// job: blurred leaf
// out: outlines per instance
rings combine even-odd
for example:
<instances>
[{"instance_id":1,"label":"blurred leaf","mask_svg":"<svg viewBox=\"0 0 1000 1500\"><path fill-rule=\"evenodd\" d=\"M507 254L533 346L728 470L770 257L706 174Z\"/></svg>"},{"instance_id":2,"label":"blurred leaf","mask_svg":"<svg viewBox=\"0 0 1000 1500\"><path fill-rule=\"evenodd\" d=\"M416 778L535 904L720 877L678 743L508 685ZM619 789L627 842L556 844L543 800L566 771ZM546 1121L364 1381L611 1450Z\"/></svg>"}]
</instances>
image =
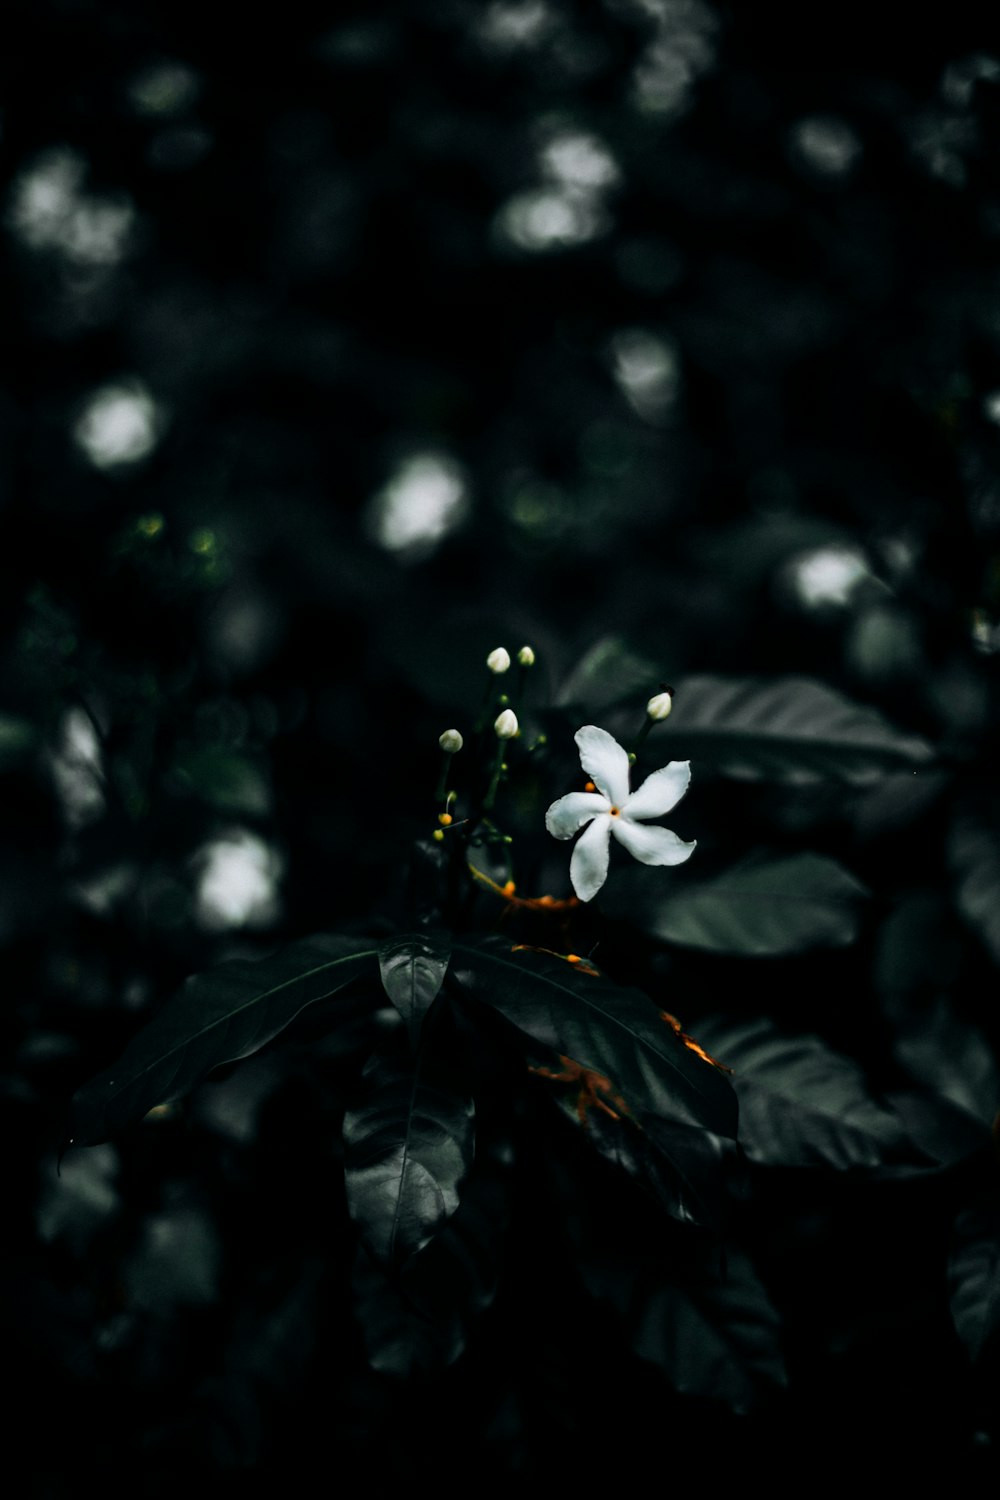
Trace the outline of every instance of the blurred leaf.
<instances>
[{"instance_id":1,"label":"blurred leaf","mask_svg":"<svg viewBox=\"0 0 1000 1500\"><path fill-rule=\"evenodd\" d=\"M179 786L222 812L255 816L265 815L271 807L271 792L269 780L262 767L243 753L222 747L206 747L184 753L175 760L172 777Z\"/></svg>"},{"instance_id":2,"label":"blurred leaf","mask_svg":"<svg viewBox=\"0 0 1000 1500\"><path fill-rule=\"evenodd\" d=\"M773 577L780 565L797 554L806 554L817 549L849 542L850 534L829 518L794 512L768 511L733 520L728 525L696 530L685 544L685 551L700 571L715 579L723 577L729 590L759 588Z\"/></svg>"},{"instance_id":3,"label":"blurred leaf","mask_svg":"<svg viewBox=\"0 0 1000 1500\"><path fill-rule=\"evenodd\" d=\"M1000 1333L1000 1213L992 1203L988 1208L966 1210L956 1220L948 1271L951 1312L955 1327L972 1360L976 1360L987 1346Z\"/></svg>"},{"instance_id":4,"label":"blurred leaf","mask_svg":"<svg viewBox=\"0 0 1000 1500\"><path fill-rule=\"evenodd\" d=\"M719 875L703 881L691 881L685 873L662 895L663 885L644 870L630 869L604 903L609 912L631 922L659 940L702 951L738 956L783 955L850 944L858 935L866 889L842 865L827 857L809 852L786 856L753 856Z\"/></svg>"},{"instance_id":5,"label":"blurred leaf","mask_svg":"<svg viewBox=\"0 0 1000 1500\"><path fill-rule=\"evenodd\" d=\"M373 1055L365 1069L367 1089L363 1103L347 1112L344 1123L346 1190L349 1211L369 1252L382 1264L395 1267L425 1247L459 1205L459 1188L471 1165L474 1151L474 1111L471 1097L425 1049L415 1057L409 1050L400 1051L391 1040Z\"/></svg>"},{"instance_id":6,"label":"blurred leaf","mask_svg":"<svg viewBox=\"0 0 1000 1500\"><path fill-rule=\"evenodd\" d=\"M66 1161L57 1173L55 1160L43 1158L43 1173L38 1209L38 1228L41 1239L46 1243L65 1238L76 1255L83 1255L94 1234L119 1207L120 1197L115 1182L119 1169L118 1151L108 1143L89 1152L78 1154Z\"/></svg>"},{"instance_id":7,"label":"blurred leaf","mask_svg":"<svg viewBox=\"0 0 1000 1500\"><path fill-rule=\"evenodd\" d=\"M612 1265L582 1260L581 1269L592 1295L612 1303L623 1320L630 1347L640 1357L656 1365L680 1393L723 1403L739 1413L758 1408L788 1383L780 1340L781 1320L747 1255L730 1246L726 1252L724 1270L687 1276L674 1284L655 1270L638 1268L631 1258Z\"/></svg>"},{"instance_id":8,"label":"blurred leaf","mask_svg":"<svg viewBox=\"0 0 1000 1500\"><path fill-rule=\"evenodd\" d=\"M1000 1072L992 1048L983 1032L956 1012L944 997L936 997L927 1006L913 1007L906 1018L898 1022L894 1052L899 1062L913 1078L988 1127L1000 1110Z\"/></svg>"},{"instance_id":9,"label":"blurred leaf","mask_svg":"<svg viewBox=\"0 0 1000 1500\"><path fill-rule=\"evenodd\" d=\"M222 1250L215 1224L204 1209L188 1206L169 1209L145 1218L140 1243L124 1267L124 1282L131 1301L144 1308L169 1316L178 1305L200 1306L212 1303L217 1297Z\"/></svg>"},{"instance_id":10,"label":"blurred leaf","mask_svg":"<svg viewBox=\"0 0 1000 1500\"><path fill-rule=\"evenodd\" d=\"M1000 963L1000 820L995 798L968 796L958 806L949 834L947 850L948 862L954 878L955 901L959 911L984 944L995 962Z\"/></svg>"},{"instance_id":11,"label":"blurred leaf","mask_svg":"<svg viewBox=\"0 0 1000 1500\"><path fill-rule=\"evenodd\" d=\"M0 772L15 769L31 757L38 743L39 737L37 728L29 721L9 713L0 713Z\"/></svg>"},{"instance_id":12,"label":"blurred leaf","mask_svg":"<svg viewBox=\"0 0 1000 1500\"><path fill-rule=\"evenodd\" d=\"M117 1063L82 1087L73 1098L70 1125L71 1144L95 1144L142 1117L155 1106L180 1097L217 1066L253 1054L280 1033L305 1007L330 997L373 969L377 951L371 941L335 935L321 935L289 946L259 961L237 960L192 977L147 1026L135 1036ZM344 1019L354 1018L349 1007ZM369 998L360 1003L370 1009Z\"/></svg>"},{"instance_id":13,"label":"blurred leaf","mask_svg":"<svg viewBox=\"0 0 1000 1500\"><path fill-rule=\"evenodd\" d=\"M861 840L871 840L889 836L910 828L938 806L951 781L951 773L944 771L924 770L919 773L908 770L888 774L865 792L854 808L853 819L855 830Z\"/></svg>"},{"instance_id":14,"label":"blurred leaf","mask_svg":"<svg viewBox=\"0 0 1000 1500\"><path fill-rule=\"evenodd\" d=\"M412 1046L417 1046L424 1017L440 990L450 959L450 939L444 935L429 933L403 936L386 940L379 944L378 955L382 982L387 994L407 1025Z\"/></svg>"},{"instance_id":15,"label":"blurred leaf","mask_svg":"<svg viewBox=\"0 0 1000 1500\"><path fill-rule=\"evenodd\" d=\"M686 677L677 686L673 711L659 744L672 757L711 761L725 774L740 779L764 779L798 785L827 778L854 785L868 784L903 764L922 765L933 759L933 747L920 736L896 730L873 708L859 705L818 681L806 677L742 678L702 675Z\"/></svg>"},{"instance_id":16,"label":"blurred leaf","mask_svg":"<svg viewBox=\"0 0 1000 1500\"><path fill-rule=\"evenodd\" d=\"M740 1143L751 1160L770 1165L795 1166L827 1165L840 1170L879 1166L888 1162L920 1159L897 1116L874 1097L858 1064L832 1050L816 1035L793 1036L782 1032L765 1016L747 1020L711 1017L699 1023L699 1039L718 1059L734 1069L733 1083L739 1099Z\"/></svg>"},{"instance_id":17,"label":"blurred leaf","mask_svg":"<svg viewBox=\"0 0 1000 1500\"><path fill-rule=\"evenodd\" d=\"M873 970L873 981L893 1013L901 1004L907 1014L914 996L950 988L957 983L966 944L962 926L955 914L946 889L913 890L899 898L878 929Z\"/></svg>"},{"instance_id":18,"label":"blurred leaf","mask_svg":"<svg viewBox=\"0 0 1000 1500\"><path fill-rule=\"evenodd\" d=\"M885 1101L901 1121L909 1138L927 1158L914 1170L926 1172L928 1163L951 1166L989 1150L990 1137L988 1128L975 1120L970 1114L942 1096L912 1089L894 1090L885 1096Z\"/></svg>"},{"instance_id":19,"label":"blurred leaf","mask_svg":"<svg viewBox=\"0 0 1000 1500\"><path fill-rule=\"evenodd\" d=\"M359 1246L353 1276L354 1301L369 1362L377 1372L403 1379L416 1371L445 1368L460 1356L481 1314L492 1303L498 1287L510 1209L506 1167L492 1158L477 1162L465 1186L459 1208L421 1254L409 1260L393 1277L372 1261L363 1246Z\"/></svg>"},{"instance_id":20,"label":"blurred leaf","mask_svg":"<svg viewBox=\"0 0 1000 1500\"><path fill-rule=\"evenodd\" d=\"M660 1015L653 1000L636 989L620 987L601 977L582 973L558 958L535 952L515 952L508 941L494 937L482 939L477 945L455 945L453 972L460 985L481 1002L495 1009L522 1032L545 1047L607 1077L640 1121L648 1115L734 1137L737 1123L736 1097L725 1076L686 1047Z\"/></svg>"},{"instance_id":21,"label":"blurred leaf","mask_svg":"<svg viewBox=\"0 0 1000 1500\"><path fill-rule=\"evenodd\" d=\"M658 686L661 669L653 662L632 651L620 636L606 636L595 643L572 670L557 692L555 702L557 706L585 709L596 709L609 707L631 697L648 697Z\"/></svg>"}]
</instances>

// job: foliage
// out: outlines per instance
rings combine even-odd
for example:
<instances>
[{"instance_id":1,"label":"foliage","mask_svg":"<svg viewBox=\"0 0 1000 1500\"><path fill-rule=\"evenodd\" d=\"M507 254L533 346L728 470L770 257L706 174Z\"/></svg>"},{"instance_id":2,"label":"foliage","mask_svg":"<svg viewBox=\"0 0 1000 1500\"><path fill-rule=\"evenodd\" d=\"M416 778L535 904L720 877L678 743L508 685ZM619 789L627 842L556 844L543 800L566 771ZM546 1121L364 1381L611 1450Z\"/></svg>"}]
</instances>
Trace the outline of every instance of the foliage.
<instances>
[{"instance_id":1,"label":"foliage","mask_svg":"<svg viewBox=\"0 0 1000 1500\"><path fill-rule=\"evenodd\" d=\"M227 1489L294 1490L335 1464L377 1494L424 1488L599 1489L696 1467L771 1484L798 1439L810 1463L883 1464L898 1484L946 1463L954 1484L988 1477L997 1431L1000 808L995 777L1000 730L1000 369L993 246L1000 217L1000 59L983 7L951 6L921 30L865 9L543 0L288 7L264 27L194 8L42 3L11 7L4 71L5 247L0 679L2 1095L12 1152L1 1304L11 1370L10 1461L33 1494L171 1494L194 1473ZM583 783L572 735L591 722L637 753L637 777L690 758L691 789L670 820L696 852L678 869L639 864L617 843L597 899L572 898L568 845L546 835L545 809ZM438 736L454 725L465 743L443 766ZM490 726L509 710L521 734L500 744ZM670 692L670 717L651 725L643 705Z\"/></svg>"}]
</instances>

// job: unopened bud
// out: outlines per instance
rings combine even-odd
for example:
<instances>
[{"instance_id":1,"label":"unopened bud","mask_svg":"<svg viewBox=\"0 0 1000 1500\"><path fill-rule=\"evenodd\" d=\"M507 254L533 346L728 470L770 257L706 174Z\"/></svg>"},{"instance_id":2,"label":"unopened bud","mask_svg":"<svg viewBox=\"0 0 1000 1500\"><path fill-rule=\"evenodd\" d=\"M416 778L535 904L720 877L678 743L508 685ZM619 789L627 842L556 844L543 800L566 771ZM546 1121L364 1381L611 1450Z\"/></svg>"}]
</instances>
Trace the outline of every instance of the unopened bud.
<instances>
[{"instance_id":1,"label":"unopened bud","mask_svg":"<svg viewBox=\"0 0 1000 1500\"><path fill-rule=\"evenodd\" d=\"M455 754L463 748L464 741L460 732L456 729L448 729L439 736L439 747L447 754Z\"/></svg>"},{"instance_id":2,"label":"unopened bud","mask_svg":"<svg viewBox=\"0 0 1000 1500\"><path fill-rule=\"evenodd\" d=\"M490 671L498 675L505 673L511 665L511 660L508 652L504 647L499 647L490 652L487 658L487 665Z\"/></svg>"},{"instance_id":3,"label":"unopened bud","mask_svg":"<svg viewBox=\"0 0 1000 1500\"><path fill-rule=\"evenodd\" d=\"M646 706L646 713L652 721L662 721L668 717L672 709L672 693L668 691L663 691L651 697Z\"/></svg>"},{"instance_id":4,"label":"unopened bud","mask_svg":"<svg viewBox=\"0 0 1000 1500\"><path fill-rule=\"evenodd\" d=\"M498 738L502 740L512 739L519 733L519 727L517 717L512 709L507 708L502 711L495 720L494 729Z\"/></svg>"},{"instance_id":5,"label":"unopened bud","mask_svg":"<svg viewBox=\"0 0 1000 1500\"><path fill-rule=\"evenodd\" d=\"M517 658L522 667L529 667L533 665L535 661L535 654L533 650L530 646L526 645L519 650Z\"/></svg>"}]
</instances>

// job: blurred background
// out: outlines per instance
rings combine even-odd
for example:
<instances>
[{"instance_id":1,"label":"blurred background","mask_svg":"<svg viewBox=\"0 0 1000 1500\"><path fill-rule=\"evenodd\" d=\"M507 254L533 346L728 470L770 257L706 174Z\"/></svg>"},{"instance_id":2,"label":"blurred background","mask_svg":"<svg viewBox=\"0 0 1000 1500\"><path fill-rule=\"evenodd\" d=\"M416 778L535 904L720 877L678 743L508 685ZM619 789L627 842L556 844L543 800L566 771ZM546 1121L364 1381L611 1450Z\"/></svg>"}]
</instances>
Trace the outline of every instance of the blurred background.
<instances>
[{"instance_id":1,"label":"blurred background","mask_svg":"<svg viewBox=\"0 0 1000 1500\"><path fill-rule=\"evenodd\" d=\"M206 1123L215 1154L199 1180L179 1138L132 1152L104 1146L53 1186L62 1107L186 975L214 960L328 926L360 927L397 881L408 841L427 830L439 731L477 709L486 650L534 645L539 702L605 637L627 643L671 682L693 672L812 675L934 741L962 774L966 809L993 804L1000 639L1000 41L980 5L949 4L921 28L873 24L870 6L721 5L708 0L421 0L212 14L204 5L41 0L6 7L2 72L4 369L0 397L0 758L3 1110L11 1143L6 1314L27 1413L45 1410L93 1474L112 1461L105 1402L122 1402L127 1461L187 1442L225 1474L254 1464L257 1417L212 1407L230 1359L267 1374L264 1334L224 1323L225 1243L254 1238L258 1284L318 1233L294 1191L312 1192L310 1144L282 1181L278 1128L249 1164L257 1107ZM761 803L720 791L731 844L809 831L877 888L904 859L915 887L943 890L936 781L919 809L843 793ZM267 1337L304 1362L309 1344L282 1289ZM65 1460L35 1451L37 1494L63 1494ZM978 984L996 977L978 938L963 961ZM320 1106L298 1078L302 1128L310 1140ZM266 1228L249 1206L265 1178L272 1197ZM212 1413L199 1428L184 1403L195 1386ZM113 1274L79 1272L95 1243ZM370 1392L345 1424L375 1422ZM205 1205L229 1181L225 1210Z\"/></svg>"}]
</instances>

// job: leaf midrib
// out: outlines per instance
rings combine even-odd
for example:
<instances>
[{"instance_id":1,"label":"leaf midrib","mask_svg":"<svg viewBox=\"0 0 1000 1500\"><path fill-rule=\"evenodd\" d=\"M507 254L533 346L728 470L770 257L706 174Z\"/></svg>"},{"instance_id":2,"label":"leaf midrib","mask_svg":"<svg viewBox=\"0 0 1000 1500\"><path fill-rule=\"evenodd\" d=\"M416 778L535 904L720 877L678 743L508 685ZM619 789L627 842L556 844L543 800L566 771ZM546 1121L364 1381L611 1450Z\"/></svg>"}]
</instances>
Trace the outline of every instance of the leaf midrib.
<instances>
[{"instance_id":1,"label":"leaf midrib","mask_svg":"<svg viewBox=\"0 0 1000 1500\"><path fill-rule=\"evenodd\" d=\"M171 1057L175 1053L182 1054L195 1043L219 1026L226 1025L251 1006L271 999L285 989L302 982L328 969L332 969L341 964L376 956L377 950L373 949L343 956L299 974L266 991L256 994L223 1016L217 1018L189 1036L184 1042L166 1050L156 1059L137 1071L132 1072L130 1076L110 1098L115 1099L126 1089ZM312 1004L329 997L335 991L331 990L324 994L315 996L307 1003Z\"/></svg>"}]
</instances>

